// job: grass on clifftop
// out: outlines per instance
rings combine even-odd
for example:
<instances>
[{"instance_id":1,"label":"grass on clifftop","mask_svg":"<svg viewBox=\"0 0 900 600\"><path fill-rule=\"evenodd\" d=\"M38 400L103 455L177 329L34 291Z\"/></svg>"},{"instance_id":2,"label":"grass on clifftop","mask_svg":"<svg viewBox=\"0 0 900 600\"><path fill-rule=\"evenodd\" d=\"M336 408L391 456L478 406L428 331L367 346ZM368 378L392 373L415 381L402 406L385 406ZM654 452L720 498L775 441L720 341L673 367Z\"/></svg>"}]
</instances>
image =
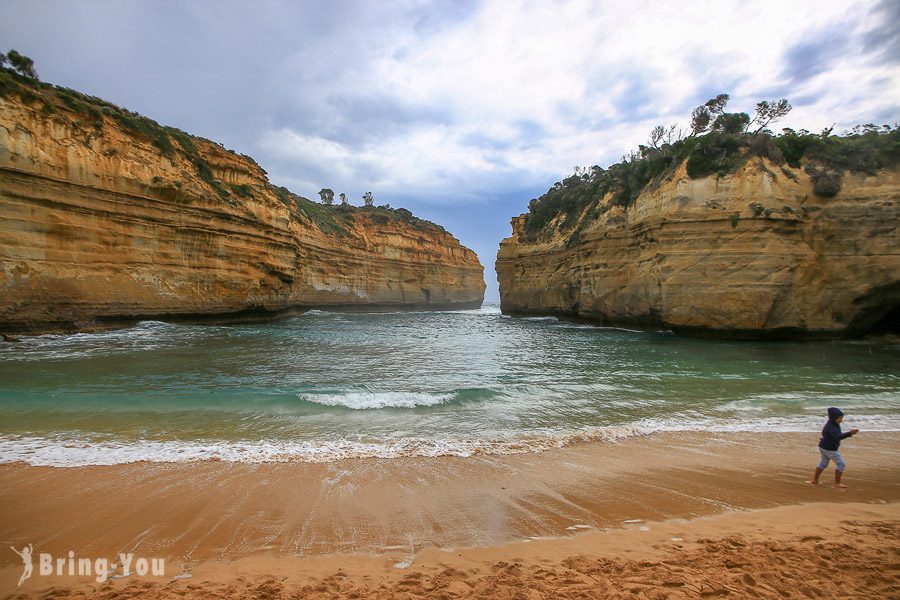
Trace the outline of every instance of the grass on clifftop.
<instances>
[{"instance_id":1,"label":"grass on clifftop","mask_svg":"<svg viewBox=\"0 0 900 600\"><path fill-rule=\"evenodd\" d=\"M389 205L356 207L349 205L327 205L318 203L293 193L285 187L273 186L273 191L282 203L292 210L298 212L315 223L323 231L343 237L349 234L349 228L354 214L360 214L365 215L377 224L383 225L393 222L404 222L421 231L434 231L447 233L442 226L415 216L409 210L402 208L393 209Z\"/></svg>"},{"instance_id":2,"label":"grass on clifftop","mask_svg":"<svg viewBox=\"0 0 900 600\"><path fill-rule=\"evenodd\" d=\"M93 138L102 134L105 118L112 119L132 135L148 140L163 156L173 157L179 154L192 164L198 177L210 186L224 202L234 205L254 196L255 188L248 185L226 185L216 178L212 168L198 149L198 141L214 144L233 154L237 153L214 142L187 133L177 128L164 126L154 120L94 96L87 95L72 89L39 81L36 77L25 76L11 68L0 68L0 98L17 96L24 103L31 106L40 103L40 110L47 117L58 116L58 107L63 105L78 115L81 120L72 122L73 126L84 129L84 143L89 146ZM400 208L395 209L387 205L376 207L357 207L348 205L326 206L297 195L284 188L269 184L274 195L289 208L299 212L325 232L341 236L349 235L348 227L352 213L365 213L377 224L402 221L421 231L446 231L442 226L414 216L408 209ZM259 167L250 156L240 155L246 160Z\"/></svg>"},{"instance_id":3,"label":"grass on clifftop","mask_svg":"<svg viewBox=\"0 0 900 600\"><path fill-rule=\"evenodd\" d=\"M26 104L33 105L40 101L42 112L48 116L56 114L58 105L63 105L85 120L71 122L74 127L88 126L89 130L85 132L84 143L89 146L92 139L103 131L105 117L111 119L133 135L150 141L163 155L171 157L179 153L193 164L200 179L210 185L222 199L230 204L238 204L230 191L214 176L211 168L199 152L195 141L200 139L174 127L163 126L154 120L123 108L100 98L82 93L72 89L39 81L4 68L0 70L0 97L16 95Z\"/></svg>"},{"instance_id":4,"label":"grass on clifftop","mask_svg":"<svg viewBox=\"0 0 900 600\"><path fill-rule=\"evenodd\" d=\"M721 95L694 110L691 133L687 135L673 127L657 127L651 134L650 144L623 157L622 161L605 169L595 165L589 169L576 167L574 174L557 183L539 198L530 200L525 229L529 239L535 239L547 230L556 217L561 216L555 223L563 230L571 230L572 240L578 237L577 224L584 224L609 209L611 204L628 208L644 189L656 186L671 177L684 162L689 177L723 176L734 173L751 157L762 157L783 168L786 176L792 177L788 168L804 168L812 179L814 194L830 198L840 192L841 178L846 171L872 174L900 163L900 126L869 124L857 127L841 136L833 135L829 129L819 134L784 129L781 134L773 134L766 126L789 111L787 100L757 104L757 115L752 119L745 113L724 113L727 95ZM760 126L751 133L750 126L755 123ZM776 107L782 110L773 116Z\"/></svg>"}]
</instances>

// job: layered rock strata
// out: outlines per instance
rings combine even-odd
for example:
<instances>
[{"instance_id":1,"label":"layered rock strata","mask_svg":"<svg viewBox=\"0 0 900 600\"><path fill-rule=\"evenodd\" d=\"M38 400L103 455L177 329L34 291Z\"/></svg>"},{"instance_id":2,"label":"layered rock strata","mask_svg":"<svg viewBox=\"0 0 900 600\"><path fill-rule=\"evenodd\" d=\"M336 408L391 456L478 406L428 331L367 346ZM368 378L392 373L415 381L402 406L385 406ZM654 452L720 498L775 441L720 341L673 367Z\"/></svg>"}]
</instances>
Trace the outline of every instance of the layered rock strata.
<instances>
[{"instance_id":1,"label":"layered rock strata","mask_svg":"<svg viewBox=\"0 0 900 600\"><path fill-rule=\"evenodd\" d=\"M251 159L227 150L215 143L174 131L168 147L121 124L122 113L94 110L90 119L49 90L35 97L0 96L0 333L84 330L121 324L144 318L265 316L312 307L470 308L480 306L484 293L483 270L475 254L439 226L394 211L323 207L271 186L264 171Z\"/></svg>"},{"instance_id":2,"label":"layered rock strata","mask_svg":"<svg viewBox=\"0 0 900 600\"><path fill-rule=\"evenodd\" d=\"M608 325L671 329L680 333L735 337L802 337L859 335L875 331L900 333L900 172L893 170L872 175L846 174L839 194L832 198L816 197L806 171L779 167L759 159L751 159L734 175L691 180L682 166L667 182L643 192L627 210L604 199L599 216L585 218L577 235L554 223L533 240L525 232L526 214L512 219L513 235L501 242L496 265L504 314L554 315L584 319Z\"/></svg>"}]
</instances>

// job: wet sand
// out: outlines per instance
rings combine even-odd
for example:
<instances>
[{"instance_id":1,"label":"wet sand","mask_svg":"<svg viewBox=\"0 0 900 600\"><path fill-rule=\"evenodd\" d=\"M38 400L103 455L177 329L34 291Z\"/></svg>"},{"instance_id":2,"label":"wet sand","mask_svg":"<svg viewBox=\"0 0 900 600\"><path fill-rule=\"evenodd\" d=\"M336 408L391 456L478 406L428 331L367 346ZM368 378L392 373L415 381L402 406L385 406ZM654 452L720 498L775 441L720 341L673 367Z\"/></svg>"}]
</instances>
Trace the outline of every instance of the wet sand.
<instances>
[{"instance_id":1,"label":"wet sand","mask_svg":"<svg viewBox=\"0 0 900 600\"><path fill-rule=\"evenodd\" d=\"M133 577L100 584L91 577L35 576L17 589L22 563L10 549L0 553L0 594L184 597L516 597L605 597L634 588L647 597L696 597L705 592L767 596L781 589L766 573L809 586L810 592L830 589L829 569L841 569L844 584L876 592L879 597L900 597L898 542L900 523L900 434L861 434L841 448L848 462L845 493L831 488L830 470L818 488L806 483L817 460L815 434L683 434L660 434L613 443L587 443L530 455L351 460L332 463L247 464L215 462L119 465L110 467L52 468L11 465L0 466L0 542L4 546L33 544L37 553L113 558L119 551L166 559L166 577ZM192 578L171 581L185 570ZM808 594L798 586L792 598Z\"/></svg>"}]
</instances>

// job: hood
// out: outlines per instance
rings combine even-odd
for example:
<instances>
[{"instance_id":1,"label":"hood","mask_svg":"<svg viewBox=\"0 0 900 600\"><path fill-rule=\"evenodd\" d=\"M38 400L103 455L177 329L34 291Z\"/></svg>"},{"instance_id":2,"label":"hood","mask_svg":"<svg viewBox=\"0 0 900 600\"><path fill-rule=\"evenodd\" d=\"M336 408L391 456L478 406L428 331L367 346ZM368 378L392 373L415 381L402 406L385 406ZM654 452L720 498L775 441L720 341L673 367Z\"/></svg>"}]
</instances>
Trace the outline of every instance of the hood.
<instances>
[{"instance_id":1,"label":"hood","mask_svg":"<svg viewBox=\"0 0 900 600\"><path fill-rule=\"evenodd\" d=\"M834 407L829 407L828 412L829 420L834 421L839 417L843 416L843 412L838 408Z\"/></svg>"}]
</instances>

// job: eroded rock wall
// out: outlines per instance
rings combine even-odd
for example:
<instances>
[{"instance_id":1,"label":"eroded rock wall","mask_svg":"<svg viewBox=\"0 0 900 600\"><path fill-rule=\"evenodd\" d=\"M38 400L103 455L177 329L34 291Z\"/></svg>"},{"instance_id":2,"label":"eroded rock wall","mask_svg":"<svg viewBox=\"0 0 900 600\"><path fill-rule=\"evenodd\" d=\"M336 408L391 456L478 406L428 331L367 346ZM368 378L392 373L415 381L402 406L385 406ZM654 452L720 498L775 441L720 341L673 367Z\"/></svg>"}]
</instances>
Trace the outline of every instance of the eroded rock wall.
<instances>
[{"instance_id":1,"label":"eroded rock wall","mask_svg":"<svg viewBox=\"0 0 900 600\"><path fill-rule=\"evenodd\" d=\"M656 189L645 190L627 210L607 203L605 212L586 223L576 238L570 239L564 229L531 242L525 234L524 216L513 218L513 236L502 241L496 263L503 312L515 314L551 314L582 318L605 324L673 329L677 332L740 337L800 337L862 334L900 307L900 174L895 170L874 175L846 174L839 194L833 198L816 197L807 173L752 159L734 175L691 180L682 169Z\"/></svg>"},{"instance_id":2,"label":"eroded rock wall","mask_svg":"<svg viewBox=\"0 0 900 600\"><path fill-rule=\"evenodd\" d=\"M106 115L98 125L57 101L49 112L38 100L30 104L11 96L0 98L0 332L30 332L89 329L147 317L222 315L254 311L266 313L313 306L475 307L481 304L484 290L483 269L475 254L442 229L407 219L382 217L361 209L341 216L340 227L327 227L275 193L264 172L252 159L233 153L212 142L192 137L194 159L183 152L166 153ZM194 161L201 158L212 175L202 178Z\"/></svg>"}]
</instances>

